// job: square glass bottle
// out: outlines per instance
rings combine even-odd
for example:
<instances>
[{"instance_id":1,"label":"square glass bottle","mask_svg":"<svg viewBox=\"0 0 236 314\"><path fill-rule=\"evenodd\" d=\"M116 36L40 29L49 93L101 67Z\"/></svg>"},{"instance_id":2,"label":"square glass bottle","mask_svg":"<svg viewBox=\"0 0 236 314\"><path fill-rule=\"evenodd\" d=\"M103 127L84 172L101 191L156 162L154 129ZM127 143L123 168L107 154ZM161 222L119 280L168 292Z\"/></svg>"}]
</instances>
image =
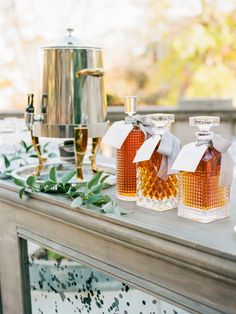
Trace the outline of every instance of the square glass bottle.
<instances>
[{"instance_id":1,"label":"square glass bottle","mask_svg":"<svg viewBox=\"0 0 236 314\"><path fill-rule=\"evenodd\" d=\"M219 185L219 179L221 167L221 153L214 148L212 141L214 133L210 131L211 127L218 126L220 123L220 118L212 116L200 116L196 117L190 117L190 126L197 126L200 132L196 132L197 141L196 144L198 146L207 144L207 147L195 171L196 172L181 171L179 174L179 196L178 215L190 219L204 223L206 223L220 219L229 216L229 187Z\"/></svg>"}]
</instances>

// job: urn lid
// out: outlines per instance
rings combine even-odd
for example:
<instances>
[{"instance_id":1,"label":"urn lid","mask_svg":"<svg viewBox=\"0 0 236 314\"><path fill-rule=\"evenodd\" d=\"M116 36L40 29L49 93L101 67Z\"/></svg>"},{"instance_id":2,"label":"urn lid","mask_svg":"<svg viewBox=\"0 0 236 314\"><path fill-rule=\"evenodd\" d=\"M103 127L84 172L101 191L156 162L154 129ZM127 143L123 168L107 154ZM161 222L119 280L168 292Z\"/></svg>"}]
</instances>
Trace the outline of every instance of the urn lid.
<instances>
[{"instance_id":1,"label":"urn lid","mask_svg":"<svg viewBox=\"0 0 236 314\"><path fill-rule=\"evenodd\" d=\"M68 32L67 36L66 36L60 40L60 41L48 46L43 47L46 49L51 49L49 48L56 49L101 49L101 47L92 45L92 44L88 42L84 42L80 40L75 36L71 35L74 31L74 29L70 28L69 27L66 31Z\"/></svg>"}]
</instances>

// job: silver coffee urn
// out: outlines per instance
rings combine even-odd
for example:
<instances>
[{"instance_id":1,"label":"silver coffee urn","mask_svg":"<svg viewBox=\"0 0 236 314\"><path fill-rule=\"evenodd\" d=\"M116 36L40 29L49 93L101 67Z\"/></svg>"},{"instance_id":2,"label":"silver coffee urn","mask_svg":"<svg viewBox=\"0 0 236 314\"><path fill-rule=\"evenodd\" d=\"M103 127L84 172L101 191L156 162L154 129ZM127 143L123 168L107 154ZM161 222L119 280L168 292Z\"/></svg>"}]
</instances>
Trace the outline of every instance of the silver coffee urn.
<instances>
[{"instance_id":1,"label":"silver coffee urn","mask_svg":"<svg viewBox=\"0 0 236 314\"><path fill-rule=\"evenodd\" d=\"M92 138L92 149L90 157L92 171L97 171L95 159L96 154L101 138L105 133L108 127L108 121L106 121L107 109L106 98L104 87L103 50L99 47L94 47L81 42L76 37L72 36L73 29L67 29L68 35L60 42L54 45L43 47L43 63L41 104L34 108L33 99L33 94L28 94L28 104L25 115L26 123L31 133L34 146L39 157L39 161L38 174L42 168L43 162L38 141L39 137L61 138L74 139L75 150L77 166L77 178L83 178L82 167L83 158L86 152L88 138Z\"/></svg>"}]
</instances>

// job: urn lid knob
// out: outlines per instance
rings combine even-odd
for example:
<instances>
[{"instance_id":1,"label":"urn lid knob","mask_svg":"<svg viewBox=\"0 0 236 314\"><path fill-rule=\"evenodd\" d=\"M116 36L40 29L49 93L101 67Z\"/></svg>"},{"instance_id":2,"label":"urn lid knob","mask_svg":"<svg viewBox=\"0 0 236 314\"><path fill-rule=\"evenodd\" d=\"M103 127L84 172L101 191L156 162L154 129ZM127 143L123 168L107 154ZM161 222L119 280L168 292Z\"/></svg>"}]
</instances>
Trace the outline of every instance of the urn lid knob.
<instances>
[{"instance_id":1,"label":"urn lid knob","mask_svg":"<svg viewBox=\"0 0 236 314\"><path fill-rule=\"evenodd\" d=\"M74 29L72 28L67 28L68 36L73 36L71 35L72 33L73 31L74 33Z\"/></svg>"}]
</instances>

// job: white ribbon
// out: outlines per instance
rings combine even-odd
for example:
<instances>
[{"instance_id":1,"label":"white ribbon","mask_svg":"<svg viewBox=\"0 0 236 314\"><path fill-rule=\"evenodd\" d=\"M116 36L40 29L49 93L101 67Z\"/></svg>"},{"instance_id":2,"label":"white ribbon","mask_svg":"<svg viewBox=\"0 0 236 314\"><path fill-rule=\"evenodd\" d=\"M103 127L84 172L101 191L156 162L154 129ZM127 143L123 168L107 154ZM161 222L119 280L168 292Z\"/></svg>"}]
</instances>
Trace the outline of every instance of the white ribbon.
<instances>
[{"instance_id":1,"label":"white ribbon","mask_svg":"<svg viewBox=\"0 0 236 314\"><path fill-rule=\"evenodd\" d=\"M147 134L152 135L153 135L152 129L152 125L148 123L145 123L140 115L134 115L133 118L134 118L134 122L140 129L141 130L142 130L145 135L145 138L147 138Z\"/></svg>"},{"instance_id":2,"label":"white ribbon","mask_svg":"<svg viewBox=\"0 0 236 314\"><path fill-rule=\"evenodd\" d=\"M234 170L234 161L230 152L229 149L232 143L230 140L225 139L222 135L218 134L214 134L212 141L213 147L222 154L221 159L221 163L219 181L219 186L226 186L230 188L230 187L232 183Z\"/></svg>"},{"instance_id":3,"label":"white ribbon","mask_svg":"<svg viewBox=\"0 0 236 314\"><path fill-rule=\"evenodd\" d=\"M173 170L171 169L174 162L181 148L180 141L176 136L175 136L168 131L160 135L161 138L159 146L157 150L158 153L162 155L162 158L161 162L160 167L157 173L157 176L164 180L168 179L168 175L177 173L178 171ZM149 135L154 136L153 132L153 128L152 124L149 124L137 119L139 123L140 129L142 129L146 135L149 134Z\"/></svg>"},{"instance_id":4,"label":"white ribbon","mask_svg":"<svg viewBox=\"0 0 236 314\"><path fill-rule=\"evenodd\" d=\"M168 175L177 173L177 171L171 169L174 162L176 158L179 153L181 145L180 146L180 141L177 137L172 134L168 132L165 132L165 133L161 135L161 139L160 144L157 150L157 152L161 154L162 156L161 164L157 174L158 176L159 177L165 180L168 178Z\"/></svg>"}]
</instances>

